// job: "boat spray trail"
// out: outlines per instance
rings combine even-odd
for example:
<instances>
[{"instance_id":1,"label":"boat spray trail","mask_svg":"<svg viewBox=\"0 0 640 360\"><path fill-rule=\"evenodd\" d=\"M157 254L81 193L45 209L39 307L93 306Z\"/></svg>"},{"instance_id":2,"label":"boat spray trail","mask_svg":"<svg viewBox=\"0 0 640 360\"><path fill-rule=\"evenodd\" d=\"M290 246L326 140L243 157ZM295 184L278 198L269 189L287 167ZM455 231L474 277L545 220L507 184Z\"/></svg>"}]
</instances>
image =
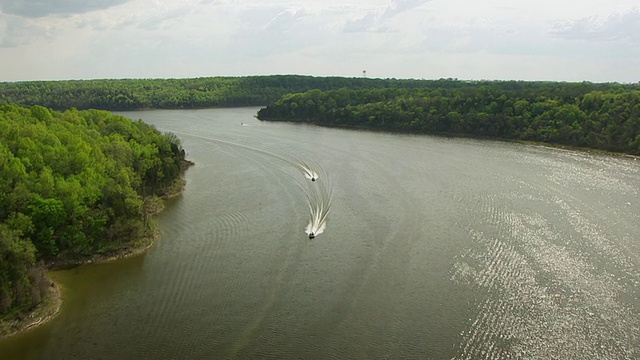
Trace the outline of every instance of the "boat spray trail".
<instances>
[{"instance_id":1,"label":"boat spray trail","mask_svg":"<svg viewBox=\"0 0 640 360\"><path fill-rule=\"evenodd\" d=\"M266 150L252 146L231 141L207 137L195 134L174 131L170 131L178 135L188 136L206 141L213 142L246 149L263 154L282 161L294 167L302 173L303 177L308 180L301 181L296 177L296 181L303 190L307 198L309 207L310 217L309 223L305 229L305 233L311 238L323 233L327 225L327 219L331 207L332 189L330 180L323 168L315 162L309 160L304 161L293 155L280 153Z\"/></svg>"}]
</instances>

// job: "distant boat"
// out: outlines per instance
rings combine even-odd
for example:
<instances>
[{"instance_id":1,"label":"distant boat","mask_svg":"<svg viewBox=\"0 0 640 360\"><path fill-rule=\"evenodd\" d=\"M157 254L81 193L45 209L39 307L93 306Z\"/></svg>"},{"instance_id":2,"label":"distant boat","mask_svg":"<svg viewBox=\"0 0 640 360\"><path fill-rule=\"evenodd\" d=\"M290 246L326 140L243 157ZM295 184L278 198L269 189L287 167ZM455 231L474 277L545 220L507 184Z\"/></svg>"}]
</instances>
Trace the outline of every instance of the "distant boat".
<instances>
[{"instance_id":1,"label":"distant boat","mask_svg":"<svg viewBox=\"0 0 640 360\"><path fill-rule=\"evenodd\" d=\"M313 232L310 232L308 236L309 236L309 239L313 239L315 236Z\"/></svg>"}]
</instances>

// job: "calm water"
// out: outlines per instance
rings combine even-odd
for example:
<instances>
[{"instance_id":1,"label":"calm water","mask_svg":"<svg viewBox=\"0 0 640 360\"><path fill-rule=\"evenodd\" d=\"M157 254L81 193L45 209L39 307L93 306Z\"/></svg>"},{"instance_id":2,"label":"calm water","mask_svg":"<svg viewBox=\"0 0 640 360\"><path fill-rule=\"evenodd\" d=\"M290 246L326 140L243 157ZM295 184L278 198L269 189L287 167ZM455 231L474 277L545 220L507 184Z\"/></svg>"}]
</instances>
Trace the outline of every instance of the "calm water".
<instances>
[{"instance_id":1,"label":"calm water","mask_svg":"<svg viewBox=\"0 0 640 360\"><path fill-rule=\"evenodd\" d=\"M53 278L63 285L64 304L61 315L47 325L0 343L0 359L155 359L298 358L535 359L566 358L640 359L640 161L531 146L485 141L351 131L282 123L263 123L253 118L257 108L185 111L151 111L125 114L178 134L195 165L186 173L187 189L158 218L162 237L146 255L114 262L53 273ZM320 234L311 241L307 235L310 230Z\"/></svg>"}]
</instances>

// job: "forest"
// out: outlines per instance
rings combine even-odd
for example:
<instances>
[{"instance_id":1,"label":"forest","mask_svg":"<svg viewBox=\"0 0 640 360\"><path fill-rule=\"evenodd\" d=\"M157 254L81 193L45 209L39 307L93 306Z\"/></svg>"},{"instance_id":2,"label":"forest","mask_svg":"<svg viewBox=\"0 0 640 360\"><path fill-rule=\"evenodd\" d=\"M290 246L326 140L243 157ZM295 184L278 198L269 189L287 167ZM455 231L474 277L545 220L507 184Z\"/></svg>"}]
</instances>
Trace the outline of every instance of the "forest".
<instances>
[{"instance_id":1,"label":"forest","mask_svg":"<svg viewBox=\"0 0 640 360\"><path fill-rule=\"evenodd\" d=\"M320 125L377 129L401 132L457 135L540 142L640 155L640 87L636 85L601 84L595 87L589 83L552 83L488 82L483 84L475 83L465 86L434 88L341 89L325 91L313 90L302 93L285 95L273 104L259 110L257 117L262 120L273 120L316 123Z\"/></svg>"},{"instance_id":2,"label":"forest","mask_svg":"<svg viewBox=\"0 0 640 360\"><path fill-rule=\"evenodd\" d=\"M283 95L289 93L302 92L313 89L329 90L335 88L410 87L425 86L430 81L331 77L317 77L294 75L270 75L272 76L216 77L181 79L120 79L45 81L30 81L10 83L0 83L0 104L15 104L25 106L39 105L56 110L65 110L73 107L81 110L86 109L121 110L199 108L250 106L262 106L274 102Z\"/></svg>"},{"instance_id":3,"label":"forest","mask_svg":"<svg viewBox=\"0 0 640 360\"><path fill-rule=\"evenodd\" d=\"M14 104L24 106L39 105L56 110L75 108L80 110L89 109L118 110L205 108L217 107L264 106L273 103L286 94L303 92L316 89L325 91L346 88L353 90L382 89L438 89L447 90L477 88L497 88L528 93L545 94L549 96L574 96L597 90L606 91L616 89L640 89L638 85L610 83L593 83L587 82L573 83L508 81L465 81L453 79L420 80L414 79L383 79L369 78L319 77L296 75L271 75L265 76L192 78L188 79L118 79L9 82L0 83L0 104Z\"/></svg>"},{"instance_id":4,"label":"forest","mask_svg":"<svg viewBox=\"0 0 640 360\"><path fill-rule=\"evenodd\" d=\"M180 172L185 160L185 152L178 138L172 134L163 134L147 124L100 110L68 110L60 113L41 106L25 107L4 104L0 109L0 321L13 318L35 307L41 302L50 282L46 280L44 272L49 264L82 259L95 254L107 254L154 235L154 225L149 216L149 202L164 194L180 181Z\"/></svg>"},{"instance_id":5,"label":"forest","mask_svg":"<svg viewBox=\"0 0 640 360\"><path fill-rule=\"evenodd\" d=\"M532 81L505 81L441 79L432 80L319 77L296 75L270 75L237 77L210 77L183 79L118 79L9 82L0 83L0 104L14 104L28 107L38 105L55 110L80 109L125 110L202 108L244 106L267 106L258 113L259 119L314 122L322 125L360 127L418 133L435 133L533 141L637 154L639 150L638 113L640 84Z\"/></svg>"}]
</instances>

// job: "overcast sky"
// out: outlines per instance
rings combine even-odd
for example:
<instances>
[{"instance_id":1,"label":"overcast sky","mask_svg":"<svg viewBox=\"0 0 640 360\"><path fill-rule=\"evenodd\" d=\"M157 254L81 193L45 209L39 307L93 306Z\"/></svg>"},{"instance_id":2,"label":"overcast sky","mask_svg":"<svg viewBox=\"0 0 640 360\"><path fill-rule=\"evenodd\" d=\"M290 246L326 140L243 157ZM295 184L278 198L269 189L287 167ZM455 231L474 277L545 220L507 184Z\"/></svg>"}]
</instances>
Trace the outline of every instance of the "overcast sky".
<instances>
[{"instance_id":1,"label":"overcast sky","mask_svg":"<svg viewBox=\"0 0 640 360\"><path fill-rule=\"evenodd\" d=\"M640 82L640 1L633 0L296 0L0 0L0 81L114 78L169 78L240 75L287 74L362 76L365 69L368 77L387 78L419 78L500 79L617 82Z\"/></svg>"}]
</instances>

